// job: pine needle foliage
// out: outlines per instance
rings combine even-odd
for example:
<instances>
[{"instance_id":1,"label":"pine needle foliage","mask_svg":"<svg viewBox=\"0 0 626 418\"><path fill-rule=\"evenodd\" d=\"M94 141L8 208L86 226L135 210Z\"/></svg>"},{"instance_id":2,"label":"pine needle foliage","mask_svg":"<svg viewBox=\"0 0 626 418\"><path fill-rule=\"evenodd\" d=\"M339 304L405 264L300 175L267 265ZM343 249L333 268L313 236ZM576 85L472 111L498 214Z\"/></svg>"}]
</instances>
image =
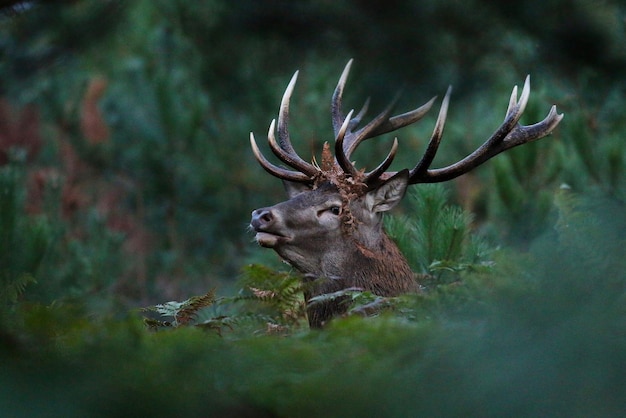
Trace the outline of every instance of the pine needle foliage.
<instances>
[{"instance_id":1,"label":"pine needle foliage","mask_svg":"<svg viewBox=\"0 0 626 418\"><path fill-rule=\"evenodd\" d=\"M489 257L493 250L476 234L472 232L472 215L459 207L448 204L448 193L442 185L433 185L421 185L410 190L408 194L407 214L403 216L390 217L386 219L386 227L391 237L395 240L414 271L432 280L434 285L459 280L459 272L488 269L492 264Z\"/></svg>"},{"instance_id":2,"label":"pine needle foliage","mask_svg":"<svg viewBox=\"0 0 626 418\"><path fill-rule=\"evenodd\" d=\"M590 109L586 106L580 107L573 116L571 123L564 127L564 135L568 140L562 144L561 153L570 158L564 158L563 177L565 182L578 192L591 188L596 189L606 196L626 202L626 143L623 139L623 127L626 119L622 111L613 115L616 109L622 109L623 92L616 89L599 109Z\"/></svg>"},{"instance_id":3,"label":"pine needle foliage","mask_svg":"<svg viewBox=\"0 0 626 418\"><path fill-rule=\"evenodd\" d=\"M498 239L504 239L514 244L525 245L538 235L549 226L552 195L553 191L546 185L555 184L559 171L559 155L555 153L548 153L552 158L541 158L537 148L538 144L529 144L525 147L521 147L501 156L493 161L493 193L490 193L490 219L494 219L498 230Z\"/></svg>"},{"instance_id":4,"label":"pine needle foliage","mask_svg":"<svg viewBox=\"0 0 626 418\"><path fill-rule=\"evenodd\" d=\"M593 106L578 98L572 98L565 105L566 121L550 137L538 142L514 149L496 158L490 163L493 188L488 201L488 221L496 227L500 238L511 244L524 247L537 238L552 224L554 190L561 184L566 184L576 193L589 192L626 203L626 143L623 139L624 112L615 110L622 108L624 86L614 86L598 106ZM540 118L536 105L529 105L527 111L529 119Z\"/></svg>"}]
</instances>

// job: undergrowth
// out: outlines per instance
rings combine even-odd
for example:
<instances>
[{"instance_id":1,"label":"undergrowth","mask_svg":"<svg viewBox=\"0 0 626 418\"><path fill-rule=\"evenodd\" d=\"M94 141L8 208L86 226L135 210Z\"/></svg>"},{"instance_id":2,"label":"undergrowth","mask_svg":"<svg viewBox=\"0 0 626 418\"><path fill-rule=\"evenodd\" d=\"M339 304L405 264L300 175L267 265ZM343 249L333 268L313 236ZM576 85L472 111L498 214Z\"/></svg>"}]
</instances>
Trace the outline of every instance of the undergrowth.
<instances>
[{"instance_id":1,"label":"undergrowth","mask_svg":"<svg viewBox=\"0 0 626 418\"><path fill-rule=\"evenodd\" d=\"M214 292L180 303L166 303L153 308L157 313L176 318L158 332L149 333L139 315L132 314L125 319L85 317L76 306L61 304L46 307L20 305L2 327L0 350L7 361L0 371L0 383L13 387L12 395L2 392L0 407L9 416L32 416L44 410L56 416L114 416L132 411L134 415L235 416L452 416L619 416L626 406L622 369L626 362L626 339L623 330L626 323L626 266L622 255L626 236L626 219L615 203L580 197L565 188L554 194L555 227L521 255L497 253L489 270L465 270L460 281L416 295L397 298L372 315L355 314L333 320L324 331L308 331L300 325L302 308L296 277L255 266L248 267L242 278L242 292L234 297L217 297ZM36 402L26 402L34 387L42 389ZM356 300L355 309L364 309L373 299ZM242 318L254 314L255 332ZM278 335L267 327L268 322L283 327ZM610 209L614 217L603 216Z\"/></svg>"}]
</instances>

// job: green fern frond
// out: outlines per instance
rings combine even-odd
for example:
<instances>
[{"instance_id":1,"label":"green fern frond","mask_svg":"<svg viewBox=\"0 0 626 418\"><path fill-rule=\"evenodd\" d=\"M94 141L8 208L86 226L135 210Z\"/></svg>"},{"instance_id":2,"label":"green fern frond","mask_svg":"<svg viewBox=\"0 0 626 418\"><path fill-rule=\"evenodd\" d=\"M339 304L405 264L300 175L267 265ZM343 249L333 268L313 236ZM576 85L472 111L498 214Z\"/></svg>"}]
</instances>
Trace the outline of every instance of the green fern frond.
<instances>
[{"instance_id":1,"label":"green fern frond","mask_svg":"<svg viewBox=\"0 0 626 418\"><path fill-rule=\"evenodd\" d=\"M203 308L208 307L214 304L216 300L215 293L215 289L210 289L205 295L192 297L186 301L176 315L176 319L179 325L185 325L192 321L196 316L199 310Z\"/></svg>"},{"instance_id":2,"label":"green fern frond","mask_svg":"<svg viewBox=\"0 0 626 418\"><path fill-rule=\"evenodd\" d=\"M149 328L176 327L188 325L196 318L199 310L212 305L216 302L215 289L211 289L204 295L192 297L182 302L172 301L148 307L141 309L145 312L155 312L159 314L163 317L170 317L174 320L170 323L167 321L164 322L152 319L146 319L146 324Z\"/></svg>"},{"instance_id":3,"label":"green fern frond","mask_svg":"<svg viewBox=\"0 0 626 418\"><path fill-rule=\"evenodd\" d=\"M250 265L244 268L241 281L242 289L239 295L232 300L260 302L272 313L268 314L276 321L282 323L297 323L305 318L305 307L303 295L306 286L300 277L284 272L277 272L267 267L258 265Z\"/></svg>"}]
</instances>

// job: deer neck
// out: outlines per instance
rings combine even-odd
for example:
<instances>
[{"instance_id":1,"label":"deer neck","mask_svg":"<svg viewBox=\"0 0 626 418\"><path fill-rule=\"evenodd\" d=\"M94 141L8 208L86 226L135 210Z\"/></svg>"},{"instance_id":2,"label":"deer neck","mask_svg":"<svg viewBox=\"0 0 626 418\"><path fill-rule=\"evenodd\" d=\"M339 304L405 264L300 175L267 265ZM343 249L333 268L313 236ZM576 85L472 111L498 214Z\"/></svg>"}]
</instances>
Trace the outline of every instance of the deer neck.
<instances>
[{"instance_id":1,"label":"deer neck","mask_svg":"<svg viewBox=\"0 0 626 418\"><path fill-rule=\"evenodd\" d=\"M405 258L396 245L383 231L377 240L372 242L365 242L357 237L352 237L348 241L348 252L345 247L341 256L330 253L319 263L320 271L309 275L325 279L333 283L320 289L319 293L339 290L351 287L361 288L383 296L393 296L415 290L415 283L414 274Z\"/></svg>"},{"instance_id":2,"label":"deer neck","mask_svg":"<svg viewBox=\"0 0 626 418\"><path fill-rule=\"evenodd\" d=\"M375 246L366 246L361 242L353 239L348 258L341 264L331 263L319 274L307 274L306 276L311 282L304 295L307 304L312 297L335 292L351 288L357 288L369 291L380 296L395 296L418 290L418 285L408 263L395 244L387 235L383 234ZM346 306L340 298L310 306L307 311L310 326L315 329L322 326L331 318L346 312Z\"/></svg>"}]
</instances>

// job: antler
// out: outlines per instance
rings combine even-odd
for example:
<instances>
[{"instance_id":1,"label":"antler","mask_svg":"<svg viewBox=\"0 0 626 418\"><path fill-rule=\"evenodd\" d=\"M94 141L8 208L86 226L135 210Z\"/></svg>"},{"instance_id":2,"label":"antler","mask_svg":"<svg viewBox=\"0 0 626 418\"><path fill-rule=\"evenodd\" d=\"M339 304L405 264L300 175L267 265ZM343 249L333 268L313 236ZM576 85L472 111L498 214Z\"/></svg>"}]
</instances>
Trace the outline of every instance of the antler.
<instances>
[{"instance_id":1,"label":"antler","mask_svg":"<svg viewBox=\"0 0 626 418\"><path fill-rule=\"evenodd\" d=\"M352 119L352 111L345 117L342 110L342 98L345 85L353 60L351 59L345 67L333 94L331 106L332 123L336 139L335 146L335 152L338 163L345 172L355 174L356 170L349 159L354 151L364 140L378 136L382 134L396 130L420 120L430 109L436 98L434 97L426 103L418 108L403 114L390 117L398 96L388 105L386 109L362 128L356 131L352 131L357 127L368 108L369 98L357 115ZM366 179L380 176L389 166L395 156L397 148L397 139L395 139L390 152L386 159L375 169L366 175Z\"/></svg>"},{"instance_id":2,"label":"antler","mask_svg":"<svg viewBox=\"0 0 626 418\"><path fill-rule=\"evenodd\" d=\"M546 118L542 122L526 126L518 124L528 102L530 91L530 77L527 75L519 101L517 97L517 85L513 89L504 121L487 141L467 157L449 166L436 169L430 169L442 138L451 92L449 87L442 102L436 124L424 155L415 167L409 171L409 184L442 182L452 179L470 171L496 155L513 147L537 140L551 133L561 120L564 114L557 114L556 105L552 107ZM391 116L396 99L381 113L360 129L355 130L368 109L369 98L354 118L352 109L345 117L342 106L343 92L353 60L350 60L344 69L333 94L331 105L332 124L335 136L335 153L336 165L348 175L356 178L360 174L350 160L350 156L363 141L417 122L431 109L436 97L414 110L397 116ZM251 132L250 141L255 156L264 169L273 175L285 180L308 183L313 182L321 172L320 168L313 164L307 162L297 155L291 143L287 125L289 117L289 104L298 74L296 70L282 98L278 121L278 143L275 138L275 120L271 122L268 134L268 142L273 153L283 162L297 171L287 169L271 164L261 153ZM387 157L378 167L366 174L360 180L368 185L396 174L396 172L387 172L396 154L398 143L396 138Z\"/></svg>"},{"instance_id":3,"label":"antler","mask_svg":"<svg viewBox=\"0 0 626 418\"><path fill-rule=\"evenodd\" d=\"M550 134L563 118L563 114L558 114L554 104L545 119L535 124L526 126L518 123L526 107L530 94L530 76L527 76L519 100L517 98L517 86L514 87L509 101L509 105L503 122L487 141L465 158L449 166L437 169L429 169L435 156L442 136L446 115L450 91L445 96L435 128L428 145L426 152L420 161L410 172L409 184L443 182L457 177L470 171L496 155L511 148L540 139ZM389 175L394 173L385 173Z\"/></svg>"},{"instance_id":4,"label":"antler","mask_svg":"<svg viewBox=\"0 0 626 418\"><path fill-rule=\"evenodd\" d=\"M298 75L297 70L292 77L286 89L281 102L278 123L278 130L279 140L277 144L275 137L275 119L271 122L268 133L268 141L271 149L278 158L285 163L299 171L293 171L279 167L269 162L261 153L257 145L252 132L250 134L250 140L252 149L255 156L264 169L274 176L286 180L300 182L310 182L320 170L312 164L305 161L297 155L291 143L288 129L289 111L289 106L290 100Z\"/></svg>"}]
</instances>

